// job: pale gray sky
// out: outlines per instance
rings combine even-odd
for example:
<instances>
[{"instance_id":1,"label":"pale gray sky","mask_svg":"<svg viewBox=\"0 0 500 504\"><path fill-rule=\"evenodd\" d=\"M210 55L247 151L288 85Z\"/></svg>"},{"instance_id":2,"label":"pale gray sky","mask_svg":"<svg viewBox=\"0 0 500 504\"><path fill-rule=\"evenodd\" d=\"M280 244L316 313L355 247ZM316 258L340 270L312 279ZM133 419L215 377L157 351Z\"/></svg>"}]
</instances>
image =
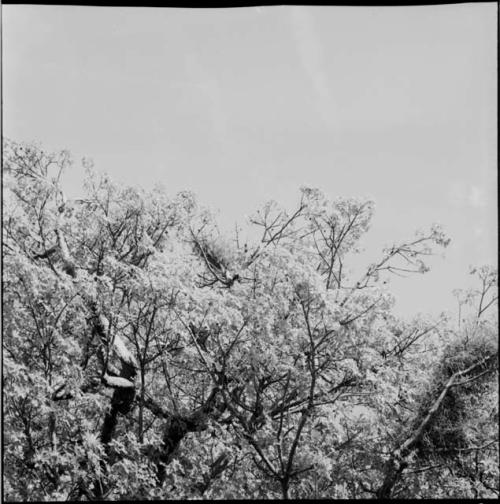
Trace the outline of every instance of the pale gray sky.
<instances>
[{"instance_id":1,"label":"pale gray sky","mask_svg":"<svg viewBox=\"0 0 500 504\"><path fill-rule=\"evenodd\" d=\"M420 311L435 313L455 307L451 291L468 283L468 264L497 263L497 142L496 138L497 82L497 6L493 2L438 6L404 7L318 7L286 6L228 9L114 8L63 6L3 6L3 135L16 140L39 141L46 149L69 149L77 160L85 156L93 159L98 170L106 171L116 180L149 187L160 180L171 194L182 189L193 189L201 203L220 210L223 223L228 226L252 212L261 202L272 198L288 206L296 202L302 184L318 187L330 196L370 196L378 203L373 225L364 242L367 262L377 259L377 252L384 244L411 236L415 229L440 221L453 240L444 257L432 259L433 271L424 276L393 280L393 289L398 298L396 310L404 315ZM78 162L67 176L68 192L79 194L83 172Z\"/></svg>"}]
</instances>

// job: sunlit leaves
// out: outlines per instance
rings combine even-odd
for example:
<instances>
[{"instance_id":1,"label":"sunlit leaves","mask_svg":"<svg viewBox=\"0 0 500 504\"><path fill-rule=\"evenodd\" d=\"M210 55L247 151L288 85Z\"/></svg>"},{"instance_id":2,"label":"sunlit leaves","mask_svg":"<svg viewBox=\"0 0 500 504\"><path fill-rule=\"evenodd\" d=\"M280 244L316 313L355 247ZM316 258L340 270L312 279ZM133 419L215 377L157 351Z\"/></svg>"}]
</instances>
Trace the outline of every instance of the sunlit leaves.
<instances>
[{"instance_id":1,"label":"sunlit leaves","mask_svg":"<svg viewBox=\"0 0 500 504\"><path fill-rule=\"evenodd\" d=\"M357 498L371 496L384 477L384 467L394 446L402 439L450 374L496 351L494 313L497 294L497 271L483 266L471 271L478 279L478 287L458 296L469 320L458 329L446 317L418 317L402 321L391 312L395 299L381 280L387 275L427 272L426 258L450 242L439 225L383 250L359 278L351 277L349 262L369 230L375 203L357 198L330 199L318 189L302 188L296 206L286 210L274 201L264 205L249 221L254 230L244 245L237 237L220 235L213 214L198 207L191 192L183 192L171 197L160 186L151 191L122 186L88 168L84 195L64 203L58 177L71 161L67 153L52 156L35 147L9 143L6 152L6 200L4 226L4 398L6 486L8 499L69 499L102 497L108 499L275 498ZM480 449L476 464L473 451L456 453L453 458L477 478L464 483L466 474L450 478L446 469L422 467L440 457L438 450L425 457L412 452L407 459L411 466L394 494L409 497L492 495L485 485L495 485L497 444ZM456 396L461 412L456 423L469 449L488 444L499 411L491 406L495 391L486 375ZM128 413L119 415L111 443L102 442L101 430L116 383L135 388L135 400ZM60 227L78 272L75 276L65 274L54 230ZM121 361L133 362L137 374L129 380L115 375ZM97 317L102 330L97 334L91 322Z\"/></svg>"}]
</instances>

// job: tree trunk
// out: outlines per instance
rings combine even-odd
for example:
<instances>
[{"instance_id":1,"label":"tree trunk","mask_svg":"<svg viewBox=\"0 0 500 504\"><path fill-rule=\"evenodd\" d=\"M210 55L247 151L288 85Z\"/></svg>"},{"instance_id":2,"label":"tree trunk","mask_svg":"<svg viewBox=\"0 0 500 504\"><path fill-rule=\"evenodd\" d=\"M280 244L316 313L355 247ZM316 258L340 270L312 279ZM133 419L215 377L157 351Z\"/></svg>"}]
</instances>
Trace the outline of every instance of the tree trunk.
<instances>
[{"instance_id":1,"label":"tree trunk","mask_svg":"<svg viewBox=\"0 0 500 504\"><path fill-rule=\"evenodd\" d=\"M138 418L138 439L141 444L144 442L144 412L145 390L145 371L143 366L141 362L141 383L140 398Z\"/></svg>"},{"instance_id":2,"label":"tree trunk","mask_svg":"<svg viewBox=\"0 0 500 504\"><path fill-rule=\"evenodd\" d=\"M283 500L289 500L289 479L288 477L284 477L281 481L282 494Z\"/></svg>"},{"instance_id":3,"label":"tree trunk","mask_svg":"<svg viewBox=\"0 0 500 504\"><path fill-rule=\"evenodd\" d=\"M382 484L376 492L376 498L381 499L390 499L391 497L392 490L399 479L400 475L407 466L406 462L401 460L397 460L397 456L392 455L390 459L385 463L384 468L385 476Z\"/></svg>"}]
</instances>

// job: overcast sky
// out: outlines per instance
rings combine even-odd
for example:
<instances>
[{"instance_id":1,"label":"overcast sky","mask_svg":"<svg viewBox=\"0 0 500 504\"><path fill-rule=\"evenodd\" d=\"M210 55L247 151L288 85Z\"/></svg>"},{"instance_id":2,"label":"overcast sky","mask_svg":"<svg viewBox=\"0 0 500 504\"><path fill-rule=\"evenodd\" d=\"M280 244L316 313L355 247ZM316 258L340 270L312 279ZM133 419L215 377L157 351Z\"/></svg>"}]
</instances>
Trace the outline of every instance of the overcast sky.
<instances>
[{"instance_id":1,"label":"overcast sky","mask_svg":"<svg viewBox=\"0 0 500 504\"><path fill-rule=\"evenodd\" d=\"M318 7L286 6L227 9L115 8L60 6L3 6L3 135L18 141L38 141L47 149L70 149L77 161L84 156L94 159L96 169L108 172L114 180L150 187L160 180L171 194L182 189L193 189L201 203L220 210L222 223L228 227L271 198L289 207L298 199L300 185L315 186L330 196L369 196L376 201L377 209L371 230L364 241L367 263L375 259L382 246L413 235L415 229L440 221L453 240L445 256L432 259L433 271L421 277L393 280L393 290L399 299L395 311L405 315L420 311L434 313L455 307L451 290L467 285L469 264L497 263L497 142L496 138L497 46L497 7L494 2L455 5L406 7ZM78 162L66 176L69 194L79 194L83 172Z\"/></svg>"}]
</instances>

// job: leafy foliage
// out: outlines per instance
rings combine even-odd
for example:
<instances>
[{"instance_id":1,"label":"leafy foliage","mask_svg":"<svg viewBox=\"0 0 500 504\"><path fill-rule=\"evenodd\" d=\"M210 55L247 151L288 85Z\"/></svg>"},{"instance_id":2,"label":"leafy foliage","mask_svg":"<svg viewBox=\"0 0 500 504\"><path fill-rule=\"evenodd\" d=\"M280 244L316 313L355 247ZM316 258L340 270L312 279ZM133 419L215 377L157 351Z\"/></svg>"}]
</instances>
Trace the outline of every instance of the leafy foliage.
<instances>
[{"instance_id":1,"label":"leafy foliage","mask_svg":"<svg viewBox=\"0 0 500 504\"><path fill-rule=\"evenodd\" d=\"M374 210L373 202L356 199L328 200L318 189L302 188L298 206L290 212L271 201L249 219L256 238L246 244L220 235L213 217L186 191L170 199L160 187L150 192L117 185L88 165L84 197L67 201L61 188L62 175L71 162L69 153L47 154L38 147L6 141L4 155L4 435L4 479L6 500L249 498L357 498L371 495L417 497L462 496L488 497L498 495L498 447L494 373L497 365L496 324L490 313L496 304L497 275L491 268L477 269L482 288L463 296L470 308L469 321L456 328L444 317L435 320L421 316L411 321L398 320L391 312L394 300L384 281L391 274L425 273L425 257L450 243L439 225L387 249L358 277L353 277L348 264L369 229Z\"/></svg>"}]
</instances>

